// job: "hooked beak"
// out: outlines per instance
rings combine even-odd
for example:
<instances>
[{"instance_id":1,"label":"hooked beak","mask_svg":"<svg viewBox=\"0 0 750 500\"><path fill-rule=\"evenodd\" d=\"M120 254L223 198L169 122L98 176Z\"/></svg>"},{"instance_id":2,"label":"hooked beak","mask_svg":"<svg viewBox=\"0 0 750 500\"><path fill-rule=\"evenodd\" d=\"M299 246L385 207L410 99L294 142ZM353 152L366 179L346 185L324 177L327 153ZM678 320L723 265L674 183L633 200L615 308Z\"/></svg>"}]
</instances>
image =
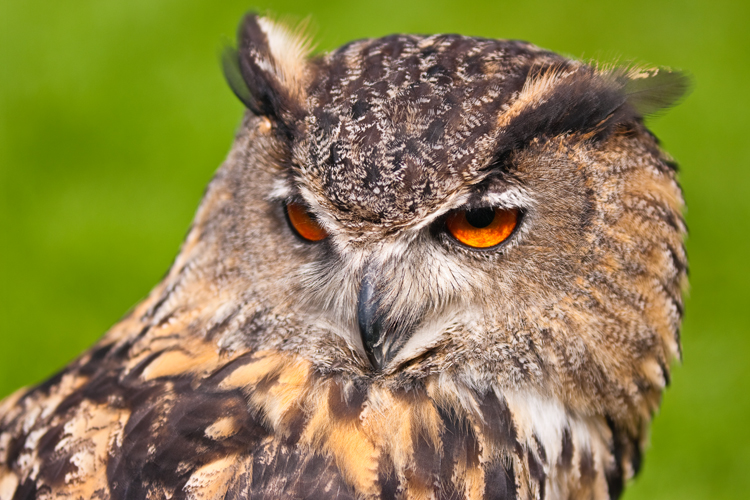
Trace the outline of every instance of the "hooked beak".
<instances>
[{"instance_id":1,"label":"hooked beak","mask_svg":"<svg viewBox=\"0 0 750 500\"><path fill-rule=\"evenodd\" d=\"M379 370L384 364L383 341L383 320L380 311L380 300L375 285L374 277L367 271L361 284L358 297L357 316L359 329L365 351L369 360L373 367Z\"/></svg>"},{"instance_id":2,"label":"hooked beak","mask_svg":"<svg viewBox=\"0 0 750 500\"><path fill-rule=\"evenodd\" d=\"M383 292L378 288L380 269L376 264L370 263L366 266L358 297L357 316L359 329L364 348L371 365L377 370L382 370L395 356L411 335L415 321L387 321L387 315L383 305Z\"/></svg>"}]
</instances>

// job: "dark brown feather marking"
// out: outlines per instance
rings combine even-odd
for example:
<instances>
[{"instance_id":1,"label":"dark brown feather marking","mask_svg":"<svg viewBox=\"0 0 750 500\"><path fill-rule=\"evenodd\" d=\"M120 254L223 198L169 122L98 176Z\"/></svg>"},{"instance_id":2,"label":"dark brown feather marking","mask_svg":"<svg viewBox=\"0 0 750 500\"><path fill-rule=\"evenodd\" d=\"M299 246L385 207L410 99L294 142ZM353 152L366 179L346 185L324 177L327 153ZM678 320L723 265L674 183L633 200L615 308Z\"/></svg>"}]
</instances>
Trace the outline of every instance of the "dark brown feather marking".
<instances>
[{"instance_id":1,"label":"dark brown feather marking","mask_svg":"<svg viewBox=\"0 0 750 500\"><path fill-rule=\"evenodd\" d=\"M564 469L570 469L572 464L572 460L574 449L571 432L569 428L566 427L563 431L562 437L561 452L560 456L559 461L560 466Z\"/></svg>"},{"instance_id":2,"label":"dark brown feather marking","mask_svg":"<svg viewBox=\"0 0 750 500\"><path fill-rule=\"evenodd\" d=\"M431 491L439 482L439 476L441 459L439 451L422 430L417 422L412 429L412 444L413 452L412 461L405 473L409 485L416 487L417 491Z\"/></svg>"},{"instance_id":3,"label":"dark brown feather marking","mask_svg":"<svg viewBox=\"0 0 750 500\"><path fill-rule=\"evenodd\" d=\"M49 429L42 437L37 444L37 453L42 462L43 466L39 469L39 474L46 484L50 486L59 486L64 484L66 474L74 472L76 467L71 461L71 457L72 453L61 453L56 451L56 447L64 434L64 424L59 424Z\"/></svg>"},{"instance_id":4,"label":"dark brown feather marking","mask_svg":"<svg viewBox=\"0 0 750 500\"><path fill-rule=\"evenodd\" d=\"M521 445L518 441L516 432L510 411L503 397L489 392L477 397L482 419L480 423L482 432L486 439L493 443L500 448L515 452L517 456L523 457L523 450Z\"/></svg>"},{"instance_id":5,"label":"dark brown feather marking","mask_svg":"<svg viewBox=\"0 0 750 500\"><path fill-rule=\"evenodd\" d=\"M582 489L591 488L596 478L596 473L594 461L590 450L582 448L579 461L580 480Z\"/></svg>"},{"instance_id":6,"label":"dark brown feather marking","mask_svg":"<svg viewBox=\"0 0 750 500\"><path fill-rule=\"evenodd\" d=\"M399 480L395 472L395 468L391 458L387 454L386 456L381 457L378 464L378 475L377 484L380 489L380 496L382 499L395 498L400 487Z\"/></svg>"},{"instance_id":7,"label":"dark brown feather marking","mask_svg":"<svg viewBox=\"0 0 750 500\"><path fill-rule=\"evenodd\" d=\"M336 467L332 458L308 452L298 447L265 445L254 456L249 498L269 500L277 498L293 499L300 498L309 498L354 500L355 496Z\"/></svg>"},{"instance_id":8,"label":"dark brown feather marking","mask_svg":"<svg viewBox=\"0 0 750 500\"><path fill-rule=\"evenodd\" d=\"M328 406L333 416L346 422L358 419L362 411L367 395L367 388L352 382L346 391L341 385L341 381L335 381L330 386L328 394Z\"/></svg>"},{"instance_id":9,"label":"dark brown feather marking","mask_svg":"<svg viewBox=\"0 0 750 500\"><path fill-rule=\"evenodd\" d=\"M460 419L453 410L437 407L444 429L441 437L442 441L443 455L440 472L441 483L440 498L451 499L458 499L464 497L463 491L459 490L453 480L457 467L461 466L461 474L457 477L461 477L466 470L470 470L480 467L480 446L471 423L464 419Z\"/></svg>"},{"instance_id":10,"label":"dark brown feather marking","mask_svg":"<svg viewBox=\"0 0 750 500\"><path fill-rule=\"evenodd\" d=\"M539 499L542 500L545 498L546 476L543 465L530 449L528 449L526 454L530 477L538 485Z\"/></svg>"},{"instance_id":11,"label":"dark brown feather marking","mask_svg":"<svg viewBox=\"0 0 750 500\"><path fill-rule=\"evenodd\" d=\"M512 463L509 461L507 466L500 459L485 465L485 479L484 500L515 500L517 497L516 491L515 477Z\"/></svg>"},{"instance_id":12,"label":"dark brown feather marking","mask_svg":"<svg viewBox=\"0 0 750 500\"><path fill-rule=\"evenodd\" d=\"M11 500L36 500L38 491L36 482L32 479L28 478L17 488Z\"/></svg>"}]
</instances>

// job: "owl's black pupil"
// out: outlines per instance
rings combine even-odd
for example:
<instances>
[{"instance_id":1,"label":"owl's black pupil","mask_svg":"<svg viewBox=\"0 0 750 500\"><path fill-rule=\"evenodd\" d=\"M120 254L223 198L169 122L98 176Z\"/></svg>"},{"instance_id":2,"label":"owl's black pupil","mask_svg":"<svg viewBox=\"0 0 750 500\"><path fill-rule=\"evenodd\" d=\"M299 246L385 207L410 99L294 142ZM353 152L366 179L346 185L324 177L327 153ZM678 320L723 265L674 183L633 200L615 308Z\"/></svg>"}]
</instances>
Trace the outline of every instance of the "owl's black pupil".
<instances>
[{"instance_id":1,"label":"owl's black pupil","mask_svg":"<svg viewBox=\"0 0 750 500\"><path fill-rule=\"evenodd\" d=\"M495 210L492 208L480 208L466 211L466 219L469 224L477 228L485 228L491 224L495 217Z\"/></svg>"}]
</instances>

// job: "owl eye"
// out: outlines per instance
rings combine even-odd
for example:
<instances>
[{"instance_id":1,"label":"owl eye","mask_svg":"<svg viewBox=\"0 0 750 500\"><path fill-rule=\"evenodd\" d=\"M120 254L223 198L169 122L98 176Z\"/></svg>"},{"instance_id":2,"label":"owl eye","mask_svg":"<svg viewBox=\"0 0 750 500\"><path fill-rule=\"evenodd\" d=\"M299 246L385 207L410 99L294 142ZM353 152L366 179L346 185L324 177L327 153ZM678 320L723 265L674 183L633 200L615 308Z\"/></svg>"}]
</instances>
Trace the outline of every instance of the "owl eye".
<instances>
[{"instance_id":1,"label":"owl eye","mask_svg":"<svg viewBox=\"0 0 750 500\"><path fill-rule=\"evenodd\" d=\"M295 232L302 238L308 241L315 242L322 240L327 237L327 233L303 205L296 203L288 203L285 208L288 221Z\"/></svg>"},{"instance_id":2,"label":"owl eye","mask_svg":"<svg viewBox=\"0 0 750 500\"><path fill-rule=\"evenodd\" d=\"M448 216L445 223L447 231L458 241L470 247L477 248L489 248L504 242L513 232L518 223L519 211L515 209L485 207L476 209L457 211Z\"/></svg>"}]
</instances>

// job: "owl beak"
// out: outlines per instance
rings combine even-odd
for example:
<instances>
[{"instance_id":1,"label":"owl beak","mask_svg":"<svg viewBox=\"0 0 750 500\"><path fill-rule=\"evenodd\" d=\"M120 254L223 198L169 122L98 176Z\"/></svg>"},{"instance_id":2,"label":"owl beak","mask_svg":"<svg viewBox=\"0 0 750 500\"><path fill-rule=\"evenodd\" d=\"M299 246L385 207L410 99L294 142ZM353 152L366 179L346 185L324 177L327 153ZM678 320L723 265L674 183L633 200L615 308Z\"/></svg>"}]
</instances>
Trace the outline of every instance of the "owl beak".
<instances>
[{"instance_id":1,"label":"owl beak","mask_svg":"<svg viewBox=\"0 0 750 500\"><path fill-rule=\"evenodd\" d=\"M357 312L358 325L364 349L371 364L378 371L383 370L396 356L411 336L416 326L421 321L421 314L412 312L408 318L394 310L390 300L383 300L389 294L383 290L389 289L384 286L383 271L378 263L370 261L365 267L364 276L361 283L358 297Z\"/></svg>"},{"instance_id":2,"label":"owl beak","mask_svg":"<svg viewBox=\"0 0 750 500\"><path fill-rule=\"evenodd\" d=\"M375 369L379 370L388 362L385 358L383 329L383 316L380 310L380 300L377 291L374 277L368 266L368 270L366 273L361 285L358 297L357 316L359 329L365 351L370 362Z\"/></svg>"}]
</instances>

